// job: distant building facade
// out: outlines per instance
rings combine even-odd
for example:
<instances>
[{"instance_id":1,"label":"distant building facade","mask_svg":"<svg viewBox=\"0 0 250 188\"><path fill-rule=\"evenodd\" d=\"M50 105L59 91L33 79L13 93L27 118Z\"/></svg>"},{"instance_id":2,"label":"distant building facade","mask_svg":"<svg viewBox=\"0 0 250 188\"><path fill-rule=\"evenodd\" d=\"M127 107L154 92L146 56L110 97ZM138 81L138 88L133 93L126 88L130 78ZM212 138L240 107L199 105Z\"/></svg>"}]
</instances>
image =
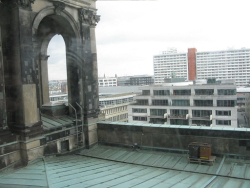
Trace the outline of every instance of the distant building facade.
<instances>
[{"instance_id":1,"label":"distant building facade","mask_svg":"<svg viewBox=\"0 0 250 188\"><path fill-rule=\"evenodd\" d=\"M160 55L156 55L153 57L154 69L154 76L155 84L159 84L164 82L164 78L170 78L173 74L177 77L187 78L188 74L187 73L187 53L177 53L177 50L168 50L170 51L165 51Z\"/></svg>"},{"instance_id":2,"label":"distant building facade","mask_svg":"<svg viewBox=\"0 0 250 188\"><path fill-rule=\"evenodd\" d=\"M116 87L99 87L99 96L112 95L110 94L115 95L119 94L132 93L138 93L138 95L141 91L139 90L139 86L118 86Z\"/></svg>"},{"instance_id":3,"label":"distant building facade","mask_svg":"<svg viewBox=\"0 0 250 188\"><path fill-rule=\"evenodd\" d=\"M186 80L205 79L209 78L226 79L230 79L235 80L236 86L245 86L248 84L250 76L250 49L245 49L245 48L234 50L236 49L225 50L221 51L217 51L197 52L196 48L189 48L187 53L179 53L175 50L164 52L160 55L154 55L154 75L156 84L163 83L165 77L170 78L174 72L176 77L183 77L188 79Z\"/></svg>"},{"instance_id":4,"label":"distant building facade","mask_svg":"<svg viewBox=\"0 0 250 188\"><path fill-rule=\"evenodd\" d=\"M221 83L213 83L209 84L205 81L194 84L191 82L169 83L157 86L147 86L141 87L142 93L141 95L135 97L136 103L129 106L128 110L129 116L129 122L153 123L156 124L183 125L206 126L226 126L237 127L237 111L236 102L237 98L236 93L236 85L221 81Z\"/></svg>"},{"instance_id":5,"label":"distant building facade","mask_svg":"<svg viewBox=\"0 0 250 188\"><path fill-rule=\"evenodd\" d=\"M204 52L196 52L196 67L197 79L211 78L224 79L231 79L235 80L236 85L239 86L244 86L248 84L250 76L250 49L241 49L237 50L214 51Z\"/></svg>"},{"instance_id":6,"label":"distant building facade","mask_svg":"<svg viewBox=\"0 0 250 188\"><path fill-rule=\"evenodd\" d=\"M98 78L98 81L99 87L104 87L117 86L117 78L115 77L100 77L102 78Z\"/></svg>"},{"instance_id":7,"label":"distant building facade","mask_svg":"<svg viewBox=\"0 0 250 188\"><path fill-rule=\"evenodd\" d=\"M249 102L250 91L250 87L246 87L248 88L237 88L237 103L238 109L239 111L243 110L243 112L248 104L249 104L250 100Z\"/></svg>"},{"instance_id":8,"label":"distant building facade","mask_svg":"<svg viewBox=\"0 0 250 188\"><path fill-rule=\"evenodd\" d=\"M105 119L108 121L115 121L128 122L128 105L134 102L133 97L137 95L132 93L126 93L128 94L109 95L105 95L101 96L100 94L99 105L100 103L100 109L101 113L105 114Z\"/></svg>"},{"instance_id":9,"label":"distant building facade","mask_svg":"<svg viewBox=\"0 0 250 188\"><path fill-rule=\"evenodd\" d=\"M136 76L132 76L120 77L118 79L118 85L121 86L134 86L139 85L137 86L144 85L149 85L154 84L154 80L153 76L145 75L134 75Z\"/></svg>"},{"instance_id":10,"label":"distant building facade","mask_svg":"<svg viewBox=\"0 0 250 188\"><path fill-rule=\"evenodd\" d=\"M129 86L130 84L130 76L126 76L122 77L118 77L117 80L117 85L120 86Z\"/></svg>"},{"instance_id":11,"label":"distant building facade","mask_svg":"<svg viewBox=\"0 0 250 188\"><path fill-rule=\"evenodd\" d=\"M61 85L61 92L64 93L68 93L67 82L62 82Z\"/></svg>"}]
</instances>

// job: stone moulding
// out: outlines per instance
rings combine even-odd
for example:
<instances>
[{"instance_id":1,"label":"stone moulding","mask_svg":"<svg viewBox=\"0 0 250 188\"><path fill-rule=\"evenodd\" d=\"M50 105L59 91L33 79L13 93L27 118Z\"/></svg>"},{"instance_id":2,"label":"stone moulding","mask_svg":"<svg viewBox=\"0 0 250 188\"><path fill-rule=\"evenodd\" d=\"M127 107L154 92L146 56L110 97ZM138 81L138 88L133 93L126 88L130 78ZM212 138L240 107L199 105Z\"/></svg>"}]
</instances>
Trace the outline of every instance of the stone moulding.
<instances>
[{"instance_id":1,"label":"stone moulding","mask_svg":"<svg viewBox=\"0 0 250 188\"><path fill-rule=\"evenodd\" d=\"M10 1L10 6L13 8L19 7L23 9L30 10L32 10L32 8L31 4L34 4L35 2L35 0L15 0L11 2ZM0 0L0 4L1 2L1 0Z\"/></svg>"},{"instance_id":2,"label":"stone moulding","mask_svg":"<svg viewBox=\"0 0 250 188\"><path fill-rule=\"evenodd\" d=\"M97 24L100 20L100 16L99 15L95 15L97 14L93 11L87 9L82 8L78 9L79 15L79 17L80 21L86 24L88 24L92 26L96 26Z\"/></svg>"},{"instance_id":3,"label":"stone moulding","mask_svg":"<svg viewBox=\"0 0 250 188\"><path fill-rule=\"evenodd\" d=\"M90 0L51 0L49 1L55 2L59 2L64 3L69 6L76 7L74 8L86 7L90 7L91 5L91 3L89 3ZM95 9L94 6L93 8ZM91 0L92 1L94 0Z\"/></svg>"},{"instance_id":4,"label":"stone moulding","mask_svg":"<svg viewBox=\"0 0 250 188\"><path fill-rule=\"evenodd\" d=\"M53 1L53 5L55 6L55 14L56 14L60 15L63 10L64 10L66 6L65 3L64 3L57 1Z\"/></svg>"}]
</instances>

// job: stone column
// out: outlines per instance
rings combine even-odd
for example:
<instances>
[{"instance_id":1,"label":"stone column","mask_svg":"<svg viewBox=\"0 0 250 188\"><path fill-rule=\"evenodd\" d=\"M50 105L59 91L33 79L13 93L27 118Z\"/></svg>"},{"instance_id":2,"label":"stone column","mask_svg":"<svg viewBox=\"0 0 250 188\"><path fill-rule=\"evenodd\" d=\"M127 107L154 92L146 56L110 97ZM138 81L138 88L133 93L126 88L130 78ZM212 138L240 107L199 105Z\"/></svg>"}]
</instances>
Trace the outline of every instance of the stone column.
<instances>
[{"instance_id":1,"label":"stone column","mask_svg":"<svg viewBox=\"0 0 250 188\"><path fill-rule=\"evenodd\" d=\"M99 95L98 78L98 73L97 56L96 44L95 29L95 25L92 25L90 28L90 38L91 44L92 62L92 70L93 88L93 96L92 94L93 100L93 107L96 113L98 114L100 110L99 109Z\"/></svg>"},{"instance_id":2,"label":"stone column","mask_svg":"<svg viewBox=\"0 0 250 188\"><path fill-rule=\"evenodd\" d=\"M6 115L6 110L5 93L5 89L4 74L3 57L2 47L2 43L1 26L1 22L0 25L0 131L1 129L5 129L7 128Z\"/></svg>"},{"instance_id":3,"label":"stone column","mask_svg":"<svg viewBox=\"0 0 250 188\"><path fill-rule=\"evenodd\" d=\"M83 108L84 106L84 121L85 127L84 125L85 141L87 148L97 142L97 127L96 122L98 121L99 107L98 79L97 64L97 57L95 35L95 28L96 24L99 20L99 18L94 11L82 8L79 11L80 31L82 39L82 54L83 58L82 77L82 89L84 97Z\"/></svg>"},{"instance_id":4,"label":"stone column","mask_svg":"<svg viewBox=\"0 0 250 188\"><path fill-rule=\"evenodd\" d=\"M31 9L31 1L9 1L5 4L8 4L10 15L10 26L5 30L8 30L8 42L10 46L8 52L6 55L8 70L4 72L6 72L6 105L8 116L8 123L14 133L17 133L20 137L21 140L26 140L37 136L42 134L42 130L40 118L37 105L37 87L36 89L37 81L37 76L36 65L34 61L34 57L32 39L32 31L31 26L32 22Z\"/></svg>"},{"instance_id":5,"label":"stone column","mask_svg":"<svg viewBox=\"0 0 250 188\"><path fill-rule=\"evenodd\" d=\"M40 64L40 78L41 94L41 101L42 99L41 103L44 104L49 103L50 101L49 96L49 92L48 75L48 60L49 56L47 55L40 55L40 62L39 60Z\"/></svg>"},{"instance_id":6,"label":"stone column","mask_svg":"<svg viewBox=\"0 0 250 188\"><path fill-rule=\"evenodd\" d=\"M96 50L95 29L96 23L99 21L100 17L96 15L97 14L93 11L82 8L80 9L79 10L79 19L81 24L80 26L82 39L83 49L84 64L83 73L84 98L85 119L90 118L97 117L99 112L99 108L98 87L98 79L97 54Z\"/></svg>"}]
</instances>

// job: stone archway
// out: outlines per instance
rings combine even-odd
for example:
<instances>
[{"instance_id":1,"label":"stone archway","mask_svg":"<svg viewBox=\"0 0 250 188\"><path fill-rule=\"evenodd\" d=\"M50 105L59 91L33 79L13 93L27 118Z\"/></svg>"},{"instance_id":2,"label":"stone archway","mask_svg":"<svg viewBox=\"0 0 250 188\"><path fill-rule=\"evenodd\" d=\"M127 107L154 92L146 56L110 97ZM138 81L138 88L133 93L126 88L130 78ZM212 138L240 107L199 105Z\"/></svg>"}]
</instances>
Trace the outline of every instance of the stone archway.
<instances>
[{"instance_id":1,"label":"stone archway","mask_svg":"<svg viewBox=\"0 0 250 188\"><path fill-rule=\"evenodd\" d=\"M0 121L4 123L0 126L0 136L4 132L7 143L15 144L15 154L11 159L6 155L5 161L23 162L24 165L30 161L43 156L48 141L51 146L57 148L58 140L62 141L68 136L70 131L63 128L59 131L52 132L49 134L57 134L56 140L51 141L51 137L43 134L43 123L41 117L41 106L48 101L48 91L46 91L47 73L47 49L49 42L54 35L59 34L63 36L66 46L66 55L69 97L69 102L77 109L78 115L84 117L84 127L85 141L84 143L86 147L97 142L97 132L95 123L98 119L99 109L97 62L96 46L95 39L95 27L100 17L96 15L95 0L1 0L0 7L0 105ZM78 133L74 133L78 131L77 125L71 128L71 135L72 142L69 148L73 149L79 146L73 144L75 139L78 144ZM89 128L89 123L95 128ZM10 162L5 162L7 166Z\"/></svg>"},{"instance_id":2,"label":"stone archway","mask_svg":"<svg viewBox=\"0 0 250 188\"><path fill-rule=\"evenodd\" d=\"M93 118L97 117L99 112L98 99L98 84L97 65L95 37L95 26L100 17L96 15L95 0L81 0L77 1L69 0L45 0L41 1L37 0L2 0L1 8L2 14L9 15L5 20L0 22L3 33L3 53L4 79L6 94L5 100L7 105L3 110L9 117L12 122L7 122L12 131L21 135L22 139L34 137L42 134L40 109L42 105L48 101L48 91L46 91L47 74L46 67L48 57L46 52L49 42L54 35L59 34L63 36L66 46L66 54L69 96L69 102L80 112L76 102L84 109L83 113L85 124L88 124L88 118Z\"/></svg>"},{"instance_id":3,"label":"stone archway","mask_svg":"<svg viewBox=\"0 0 250 188\"><path fill-rule=\"evenodd\" d=\"M49 102L48 87L48 81L47 62L48 58L47 51L48 45L53 36L60 34L63 38L65 42L66 48L66 59L67 71L69 94L69 102L72 104L81 102L79 96L79 84L79 80L82 76L79 72L80 67L83 63L84 56L81 51L78 47L81 39L77 37L77 33L75 33L68 21L61 15L57 15L51 14L53 15L47 15L41 20L34 36L35 40L37 43L36 53L36 57L38 61L39 73L39 79L40 77L39 83L38 94L38 98L40 98L40 103L37 104L41 106L41 105Z\"/></svg>"}]
</instances>

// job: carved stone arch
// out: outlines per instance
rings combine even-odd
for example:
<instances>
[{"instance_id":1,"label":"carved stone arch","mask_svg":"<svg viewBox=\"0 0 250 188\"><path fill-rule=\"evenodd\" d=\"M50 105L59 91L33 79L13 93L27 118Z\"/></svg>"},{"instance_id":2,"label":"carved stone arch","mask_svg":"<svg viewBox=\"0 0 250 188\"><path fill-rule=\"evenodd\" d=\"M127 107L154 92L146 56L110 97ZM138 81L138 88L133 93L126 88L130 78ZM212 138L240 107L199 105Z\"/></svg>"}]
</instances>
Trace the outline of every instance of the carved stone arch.
<instances>
[{"instance_id":1,"label":"carved stone arch","mask_svg":"<svg viewBox=\"0 0 250 188\"><path fill-rule=\"evenodd\" d=\"M15 151L10 151L16 155L14 156L7 154L5 159L7 165L20 165L20 163L27 164L31 160L42 157L47 148L52 148L54 155L61 150L55 151L54 146L58 146L59 140L71 137L72 142L70 146L71 149L77 149L79 138L84 131L84 136L81 141L82 145L88 147L96 143L96 127L95 122L99 120L99 108L97 60L97 56L95 40L95 27L100 18L96 13L95 0L0 0L0 14L3 15L0 19L1 40L0 61L2 78L0 82L2 93L2 99L0 99L5 105L0 108L0 122L4 118L1 112L4 112L6 117L4 123L8 126L0 127L0 134L7 138L7 143L14 143ZM44 87L41 83L41 64L47 63L48 56L47 51L48 44L55 34L61 34L64 39L66 47L66 57L68 78L69 102L73 105L77 112L78 117L83 123L81 134L72 134L68 135L68 130L64 130L63 126L46 127L45 112L48 108L59 109L48 105L47 108L41 105L46 102L42 94L41 86ZM44 131L53 132L58 136L56 140L52 140L44 135ZM57 114L65 116L67 109ZM73 133L81 127L72 127ZM2 129L4 128L9 129L9 133ZM46 113L49 117L52 114ZM9 156L14 159L9 160Z\"/></svg>"},{"instance_id":2,"label":"carved stone arch","mask_svg":"<svg viewBox=\"0 0 250 188\"><path fill-rule=\"evenodd\" d=\"M33 22L32 27L32 33L34 37L35 35L40 23L46 16L55 15L55 10L54 12L55 7L54 6L50 6L40 11L36 16ZM80 39L80 34L79 27L77 23L73 17L72 18L71 14L64 10L63 10L60 15L64 17L71 25L71 26L74 31L76 35L76 38Z\"/></svg>"},{"instance_id":3,"label":"carved stone arch","mask_svg":"<svg viewBox=\"0 0 250 188\"><path fill-rule=\"evenodd\" d=\"M38 107L49 102L49 95L48 76L47 59L48 61L47 48L49 43L53 36L57 34L61 34L64 39L66 47L66 60L68 83L68 98L70 103L80 103L79 88L77 84L74 83L78 83L81 76L79 74L79 70L82 65L83 60L82 53L79 47L81 45L80 34L79 29L75 20L67 11L63 10L60 11L60 15L55 13L55 7L51 6L41 10L35 18L32 25L33 39L35 42L35 58L37 59L39 71L39 85L37 88ZM47 31L43 32L43 27Z\"/></svg>"}]
</instances>

